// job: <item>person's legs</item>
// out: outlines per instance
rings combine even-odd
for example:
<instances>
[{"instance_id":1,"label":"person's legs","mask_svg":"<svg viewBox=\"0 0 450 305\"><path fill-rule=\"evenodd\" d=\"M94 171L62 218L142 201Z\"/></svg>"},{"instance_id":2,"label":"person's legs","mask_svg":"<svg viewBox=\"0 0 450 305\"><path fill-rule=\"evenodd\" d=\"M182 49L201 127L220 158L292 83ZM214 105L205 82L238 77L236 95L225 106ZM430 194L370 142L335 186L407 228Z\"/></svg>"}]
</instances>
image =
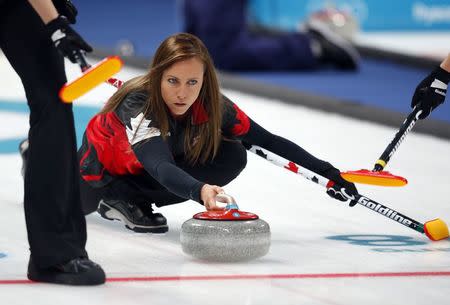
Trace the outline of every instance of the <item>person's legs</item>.
<instances>
[{"instance_id":1,"label":"person's legs","mask_svg":"<svg viewBox=\"0 0 450 305\"><path fill-rule=\"evenodd\" d=\"M154 213L151 204L155 204L158 207L184 202L187 199L177 196L169 191L148 174L144 174L137 176L125 176L116 178L113 182L99 190L101 199L98 211L104 218L122 220L128 227L132 229L136 226L138 232L147 232L160 233L162 224L167 226L166 218L158 213ZM234 141L223 141L215 158L202 165L197 165L193 166L181 161L177 164L184 170L190 174L195 178L206 183L223 186L227 184L237 177L241 171L245 168L247 160L246 150L241 143Z\"/></svg>"},{"instance_id":2,"label":"person's legs","mask_svg":"<svg viewBox=\"0 0 450 305\"><path fill-rule=\"evenodd\" d=\"M304 31L294 32L279 30L261 31L261 26L257 32L254 27L248 24L247 15L249 0L236 0L232 1L222 0L211 1L207 0L190 0L184 2L183 10L184 24L184 30L199 37L205 44L214 60L215 65L220 69L234 71L306 70L316 69L325 64L333 65L337 68L355 70L359 64L359 55L355 47L338 34L331 31L325 23L316 21L307 23Z\"/></svg>"},{"instance_id":3,"label":"person's legs","mask_svg":"<svg viewBox=\"0 0 450 305\"><path fill-rule=\"evenodd\" d=\"M237 177L241 171L245 168L247 160L246 150L240 142L227 140L221 142L217 155L213 160L208 161L204 164L197 164L193 166L180 159L176 160L178 166L195 178L205 183L223 186L227 184ZM170 192L152 177L146 173L138 176L124 176L117 179L112 183L104 188L103 193L103 198L122 200L138 203L143 202L150 202L159 207L179 203L187 200Z\"/></svg>"},{"instance_id":4,"label":"person's legs","mask_svg":"<svg viewBox=\"0 0 450 305\"><path fill-rule=\"evenodd\" d=\"M87 260L87 254L85 250L86 236L86 222L81 210L78 180L78 169L74 123L71 105L62 103L58 97L58 91L66 81L63 58L58 54L46 32L43 23L27 1L19 1L9 8L8 12L1 15L0 34L0 46L11 64L22 80L30 109L29 144L24 189L24 205L30 251L29 277L34 280L83 285L99 284L104 282L104 274L99 266ZM76 269L83 263L90 271L80 276L82 269ZM74 268L67 267L69 261Z\"/></svg>"},{"instance_id":5,"label":"person's legs","mask_svg":"<svg viewBox=\"0 0 450 305\"><path fill-rule=\"evenodd\" d=\"M211 1L207 0L192 0L184 2L184 10L185 31L198 36L205 44L214 60L215 65L220 69L235 71L248 71L312 69L317 67L319 62L312 52L309 37L302 33L274 32L270 34L264 33L256 33L249 27L247 19L248 0L236 0L232 1L220 0Z\"/></svg>"},{"instance_id":6,"label":"person's legs","mask_svg":"<svg viewBox=\"0 0 450 305\"><path fill-rule=\"evenodd\" d=\"M124 223L127 228L136 232L145 233L164 233L168 231L167 219L161 213L154 213L151 205L158 196L159 192L166 196L167 191L163 192L159 189L163 187L148 174L133 176L125 176L117 177L110 183L104 187L95 189L91 187L85 182L81 184L83 206L89 213L96 204L98 207L97 212L104 218L110 220L118 220ZM185 200L174 195L178 203Z\"/></svg>"}]
</instances>

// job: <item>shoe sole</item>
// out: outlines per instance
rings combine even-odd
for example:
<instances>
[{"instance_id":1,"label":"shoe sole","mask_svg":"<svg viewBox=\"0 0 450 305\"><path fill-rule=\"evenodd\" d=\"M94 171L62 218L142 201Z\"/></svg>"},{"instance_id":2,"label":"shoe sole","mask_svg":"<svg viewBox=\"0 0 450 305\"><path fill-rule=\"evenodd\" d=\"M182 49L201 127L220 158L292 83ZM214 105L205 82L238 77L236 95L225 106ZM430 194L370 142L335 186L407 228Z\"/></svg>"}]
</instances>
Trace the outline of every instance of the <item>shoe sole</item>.
<instances>
[{"instance_id":1,"label":"shoe sole","mask_svg":"<svg viewBox=\"0 0 450 305\"><path fill-rule=\"evenodd\" d=\"M27 275L28 279L32 281L39 282L57 284L79 286L93 286L100 285L105 283L106 279L105 275L103 271L96 270L92 270L81 274L73 274L57 273L55 272L47 274L40 275L36 275L28 273Z\"/></svg>"},{"instance_id":2,"label":"shoe sole","mask_svg":"<svg viewBox=\"0 0 450 305\"><path fill-rule=\"evenodd\" d=\"M167 225L153 226L145 226L137 225L133 223L128 219L120 212L116 209L102 201L101 201L99 205L98 212L102 217L108 220L114 221L115 220L122 221L127 229L131 230L138 233L157 233L155 234L165 233L169 230Z\"/></svg>"},{"instance_id":3,"label":"shoe sole","mask_svg":"<svg viewBox=\"0 0 450 305\"><path fill-rule=\"evenodd\" d=\"M306 29L309 30L314 31L319 34L326 37L329 41L337 47L343 49L350 57L355 64L355 67L357 67L361 59L360 56L351 45L351 43L343 38L340 37L330 29L326 26L319 22L312 20L306 25Z\"/></svg>"}]
</instances>

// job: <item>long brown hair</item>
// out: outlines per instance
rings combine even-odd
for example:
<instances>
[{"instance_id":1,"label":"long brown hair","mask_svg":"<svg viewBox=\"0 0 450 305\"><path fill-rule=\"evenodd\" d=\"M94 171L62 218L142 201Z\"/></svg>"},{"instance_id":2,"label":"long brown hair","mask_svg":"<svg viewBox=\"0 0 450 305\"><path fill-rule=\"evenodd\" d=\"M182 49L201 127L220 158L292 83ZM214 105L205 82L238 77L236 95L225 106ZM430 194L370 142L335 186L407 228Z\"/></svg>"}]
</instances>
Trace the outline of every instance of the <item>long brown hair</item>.
<instances>
[{"instance_id":1,"label":"long brown hair","mask_svg":"<svg viewBox=\"0 0 450 305\"><path fill-rule=\"evenodd\" d=\"M142 90L148 94L148 99L143 111L145 119L149 117L156 121L163 137L166 138L169 130L169 119L170 113L162 97L161 90L161 83L163 72L177 62L196 57L204 63L204 73L203 84L199 94L198 100L203 106L209 118L207 122L199 125L193 124L192 117L192 105L187 114L192 118L187 120L184 145L188 163L194 164L198 162L203 163L216 155L221 139L220 129L222 120L219 86L214 65L207 49L200 39L193 35L186 33L180 33L168 37L161 43L154 56L149 71L144 75L129 80L110 98L100 113L106 113L115 110L128 93Z\"/></svg>"}]
</instances>

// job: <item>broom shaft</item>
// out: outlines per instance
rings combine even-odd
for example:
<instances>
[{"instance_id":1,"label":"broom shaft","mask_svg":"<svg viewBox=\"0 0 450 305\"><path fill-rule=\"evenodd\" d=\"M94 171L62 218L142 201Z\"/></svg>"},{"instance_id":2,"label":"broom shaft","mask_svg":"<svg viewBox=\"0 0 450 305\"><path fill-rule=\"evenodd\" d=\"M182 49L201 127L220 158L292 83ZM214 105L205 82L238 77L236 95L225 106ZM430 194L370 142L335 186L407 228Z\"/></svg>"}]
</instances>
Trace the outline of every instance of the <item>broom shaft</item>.
<instances>
[{"instance_id":1,"label":"broom shaft","mask_svg":"<svg viewBox=\"0 0 450 305\"><path fill-rule=\"evenodd\" d=\"M408 116L402 124L400 128L393 139L390 143L386 148L375 164L373 171L377 172L378 171L382 171L405 138L406 136L412 129L416 123L420 114L423 111L418 109L420 108L416 106L413 110Z\"/></svg>"},{"instance_id":2,"label":"broom shaft","mask_svg":"<svg viewBox=\"0 0 450 305\"><path fill-rule=\"evenodd\" d=\"M295 163L275 154L256 145L251 145L246 149L253 153L280 167L282 167L299 175L324 187L328 187L332 181L314 172L300 166ZM424 225L417 221L386 206L360 194L347 198L350 200L355 200L358 204L362 205L371 210L418 232L424 233Z\"/></svg>"}]
</instances>

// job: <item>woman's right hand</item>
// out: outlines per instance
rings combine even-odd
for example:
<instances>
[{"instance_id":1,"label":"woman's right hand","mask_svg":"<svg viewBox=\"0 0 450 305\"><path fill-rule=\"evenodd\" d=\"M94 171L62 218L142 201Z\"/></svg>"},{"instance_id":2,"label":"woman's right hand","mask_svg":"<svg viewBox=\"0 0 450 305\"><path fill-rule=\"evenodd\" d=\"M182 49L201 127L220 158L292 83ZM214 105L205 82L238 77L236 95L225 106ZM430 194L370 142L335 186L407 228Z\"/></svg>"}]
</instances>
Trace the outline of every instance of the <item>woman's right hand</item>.
<instances>
[{"instance_id":1,"label":"woman's right hand","mask_svg":"<svg viewBox=\"0 0 450 305\"><path fill-rule=\"evenodd\" d=\"M200 196L202 201L203 201L204 205L207 210L220 210L224 208L222 208L217 206L216 203L216 196L219 194L224 193L224 190L219 186L206 184L202 187Z\"/></svg>"}]
</instances>

